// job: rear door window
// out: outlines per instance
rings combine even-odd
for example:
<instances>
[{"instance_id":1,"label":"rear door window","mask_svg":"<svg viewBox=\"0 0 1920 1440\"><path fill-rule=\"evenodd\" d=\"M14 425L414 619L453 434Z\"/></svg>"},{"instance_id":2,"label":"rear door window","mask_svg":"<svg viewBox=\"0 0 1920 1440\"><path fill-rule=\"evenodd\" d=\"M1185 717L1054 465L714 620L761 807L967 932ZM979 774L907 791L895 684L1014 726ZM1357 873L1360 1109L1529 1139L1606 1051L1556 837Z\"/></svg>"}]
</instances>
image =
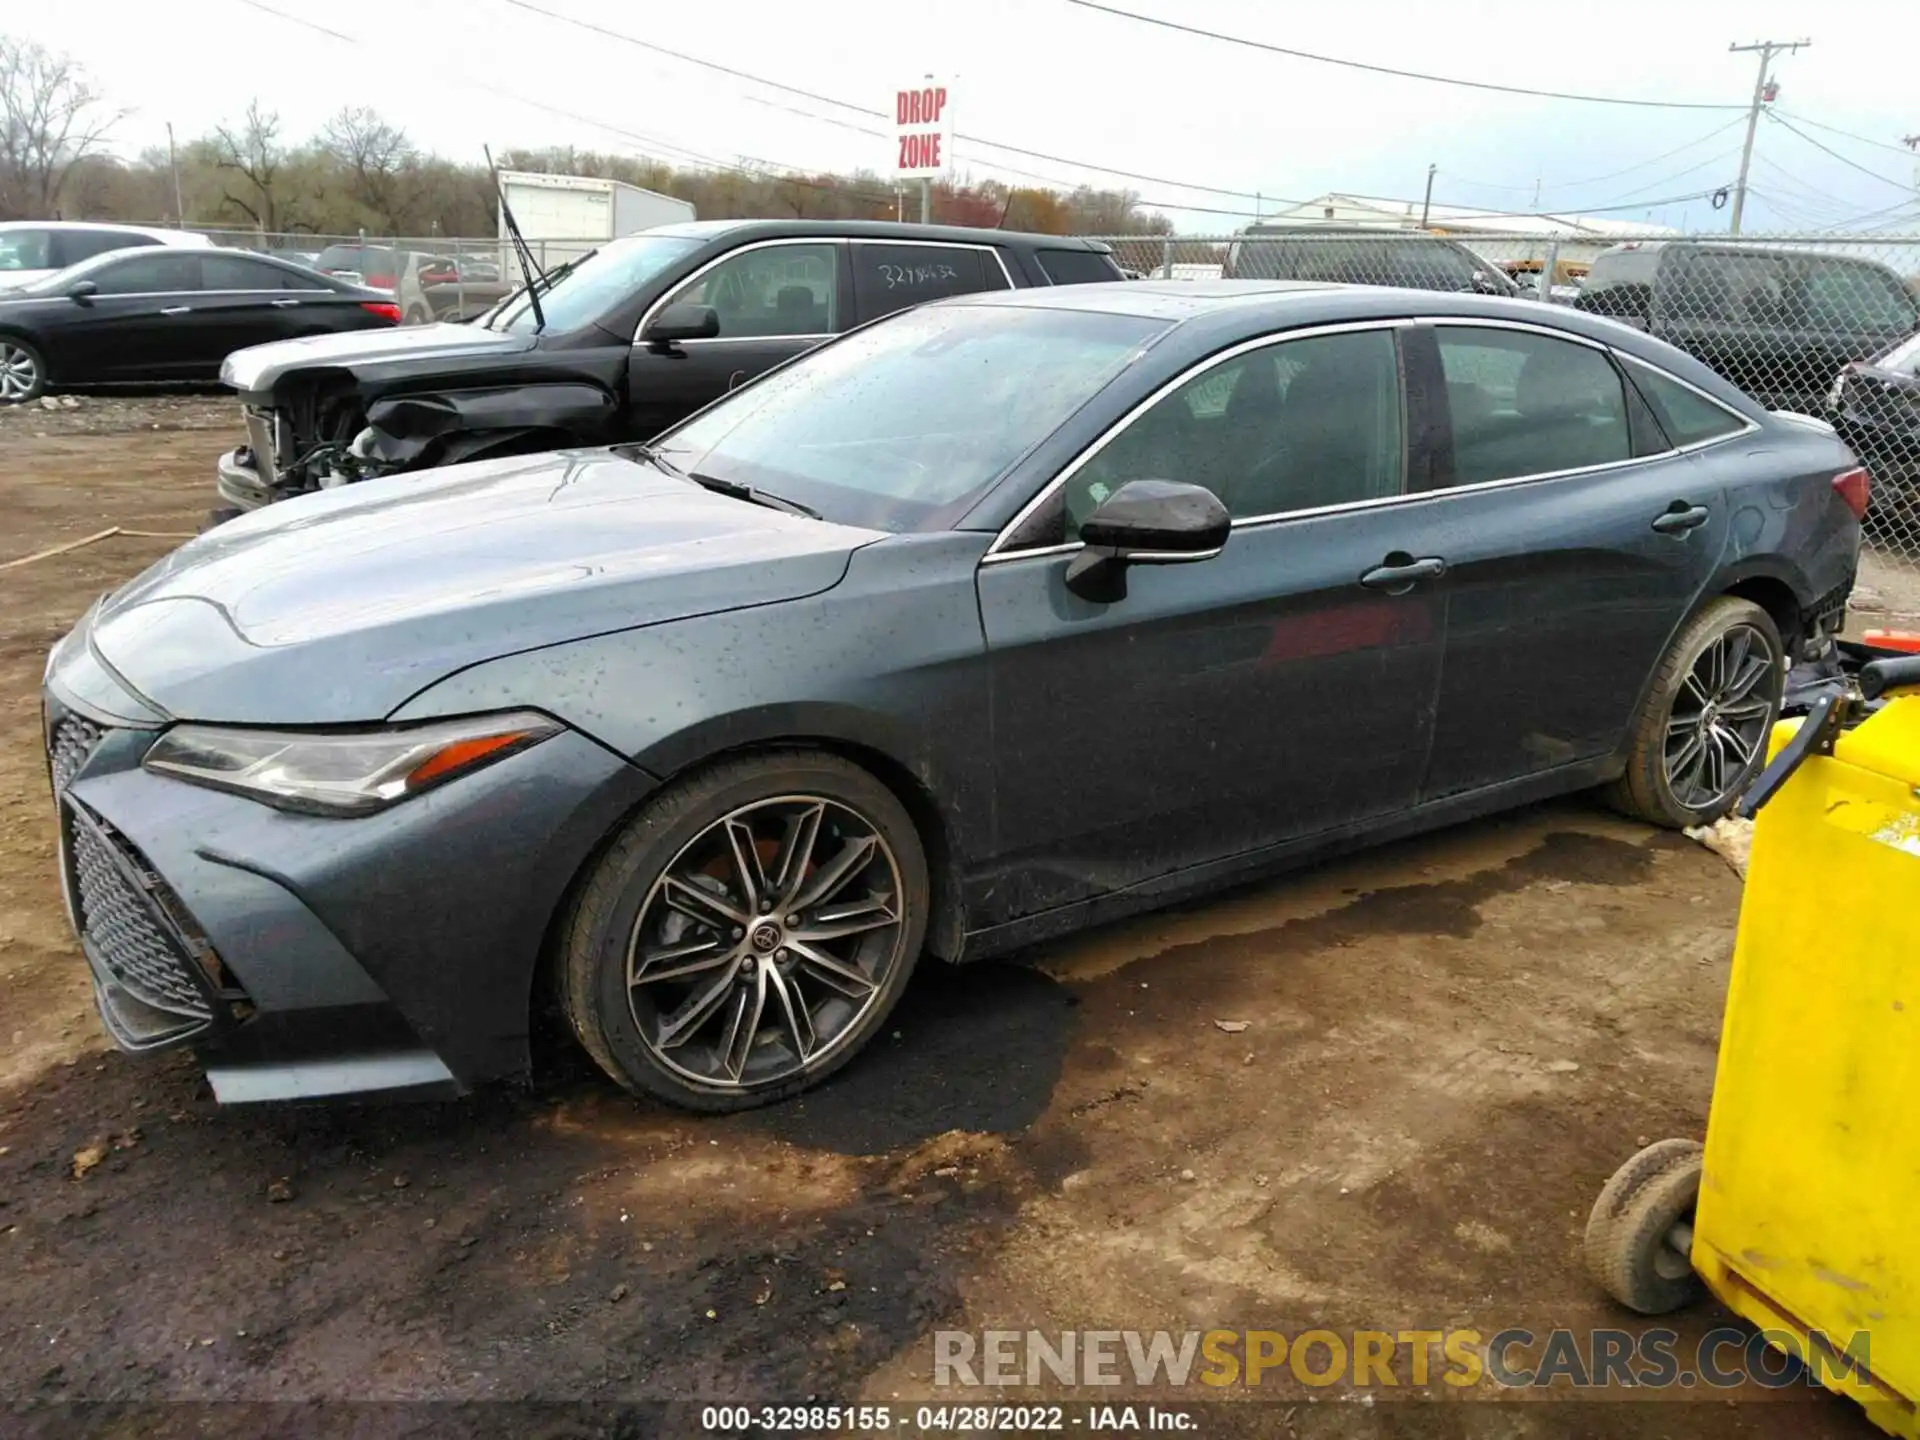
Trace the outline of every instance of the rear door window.
<instances>
[{"instance_id":1,"label":"rear door window","mask_svg":"<svg viewBox=\"0 0 1920 1440\"><path fill-rule=\"evenodd\" d=\"M1453 432L1456 484L1466 485L1583 468L1626 460L1634 455L1625 394L1619 375L1605 354L1598 349L1528 331L1448 325L1436 328Z\"/></svg>"},{"instance_id":2,"label":"rear door window","mask_svg":"<svg viewBox=\"0 0 1920 1440\"><path fill-rule=\"evenodd\" d=\"M201 287L199 256L162 251L155 246L155 253L134 254L116 263L107 263L90 275L100 295L135 295L198 291Z\"/></svg>"},{"instance_id":3,"label":"rear door window","mask_svg":"<svg viewBox=\"0 0 1920 1440\"><path fill-rule=\"evenodd\" d=\"M1665 297L1665 310L1675 319L1776 327L1791 320L1796 287L1792 257L1781 255L1681 251L1673 258L1674 277Z\"/></svg>"},{"instance_id":4,"label":"rear door window","mask_svg":"<svg viewBox=\"0 0 1920 1440\"><path fill-rule=\"evenodd\" d=\"M865 321L935 299L978 292L989 287L986 282L990 270L996 283L990 288L1004 288L997 259L979 249L928 245L861 244L852 246L854 297L859 320Z\"/></svg>"},{"instance_id":5,"label":"rear door window","mask_svg":"<svg viewBox=\"0 0 1920 1440\"><path fill-rule=\"evenodd\" d=\"M1805 305L1808 321L1815 328L1845 331L1880 331L1912 329L1915 321L1915 303L1894 277L1874 268L1816 257L1809 263L1805 279Z\"/></svg>"},{"instance_id":6,"label":"rear door window","mask_svg":"<svg viewBox=\"0 0 1920 1440\"><path fill-rule=\"evenodd\" d=\"M296 277L276 266L238 256L207 255L201 258L203 288L208 290L227 291L263 291L293 288L308 288Z\"/></svg>"},{"instance_id":7,"label":"rear door window","mask_svg":"<svg viewBox=\"0 0 1920 1440\"><path fill-rule=\"evenodd\" d=\"M96 229L55 232L53 248L56 265L63 267L115 250L154 246L160 243L151 237L139 234Z\"/></svg>"},{"instance_id":8,"label":"rear door window","mask_svg":"<svg viewBox=\"0 0 1920 1440\"><path fill-rule=\"evenodd\" d=\"M1069 249L1042 249L1036 253L1042 270L1054 285L1110 282L1125 279L1110 255L1092 251Z\"/></svg>"}]
</instances>

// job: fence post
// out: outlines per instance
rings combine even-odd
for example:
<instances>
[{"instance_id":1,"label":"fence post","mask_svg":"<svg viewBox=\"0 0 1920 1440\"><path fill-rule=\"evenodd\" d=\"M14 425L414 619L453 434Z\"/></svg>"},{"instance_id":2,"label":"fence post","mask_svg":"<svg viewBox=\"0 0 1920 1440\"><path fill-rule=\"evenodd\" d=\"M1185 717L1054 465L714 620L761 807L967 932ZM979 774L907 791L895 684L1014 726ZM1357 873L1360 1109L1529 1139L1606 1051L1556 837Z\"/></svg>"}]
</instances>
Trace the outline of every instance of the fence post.
<instances>
[{"instance_id":1,"label":"fence post","mask_svg":"<svg viewBox=\"0 0 1920 1440\"><path fill-rule=\"evenodd\" d=\"M1172 260L1173 242L1170 235L1163 239L1162 279L1170 279L1172 274Z\"/></svg>"},{"instance_id":2,"label":"fence post","mask_svg":"<svg viewBox=\"0 0 1920 1440\"><path fill-rule=\"evenodd\" d=\"M1547 303L1555 303L1552 292L1554 279L1557 269L1557 259L1560 247L1559 237L1555 236L1550 239L1541 278L1539 296L1540 300Z\"/></svg>"}]
</instances>

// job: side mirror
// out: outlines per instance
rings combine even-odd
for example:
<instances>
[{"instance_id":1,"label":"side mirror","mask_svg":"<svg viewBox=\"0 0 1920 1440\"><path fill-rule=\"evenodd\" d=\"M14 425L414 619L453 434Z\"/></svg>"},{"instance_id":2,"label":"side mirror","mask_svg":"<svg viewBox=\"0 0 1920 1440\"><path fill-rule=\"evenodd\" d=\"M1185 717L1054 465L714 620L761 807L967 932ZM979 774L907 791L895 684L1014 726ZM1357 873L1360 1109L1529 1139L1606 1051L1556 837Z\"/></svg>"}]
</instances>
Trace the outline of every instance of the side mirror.
<instances>
[{"instance_id":1,"label":"side mirror","mask_svg":"<svg viewBox=\"0 0 1920 1440\"><path fill-rule=\"evenodd\" d=\"M65 292L69 298L81 305L91 304L92 298L98 291L97 283L89 279L84 279L74 283Z\"/></svg>"},{"instance_id":2,"label":"side mirror","mask_svg":"<svg viewBox=\"0 0 1920 1440\"><path fill-rule=\"evenodd\" d=\"M679 341L716 338L721 332L718 314L711 306L689 303L670 305L662 310L639 336L650 351L662 354L675 353L674 347Z\"/></svg>"},{"instance_id":3,"label":"side mirror","mask_svg":"<svg viewBox=\"0 0 1920 1440\"><path fill-rule=\"evenodd\" d=\"M1084 549L1070 564L1064 580L1070 590L1086 599L1106 604L1125 597L1125 567L1134 564L1177 564L1213 558L1225 546L1232 523L1225 506L1211 491L1196 485L1163 480L1144 479L1127 482L1098 505L1079 527Z\"/></svg>"}]
</instances>

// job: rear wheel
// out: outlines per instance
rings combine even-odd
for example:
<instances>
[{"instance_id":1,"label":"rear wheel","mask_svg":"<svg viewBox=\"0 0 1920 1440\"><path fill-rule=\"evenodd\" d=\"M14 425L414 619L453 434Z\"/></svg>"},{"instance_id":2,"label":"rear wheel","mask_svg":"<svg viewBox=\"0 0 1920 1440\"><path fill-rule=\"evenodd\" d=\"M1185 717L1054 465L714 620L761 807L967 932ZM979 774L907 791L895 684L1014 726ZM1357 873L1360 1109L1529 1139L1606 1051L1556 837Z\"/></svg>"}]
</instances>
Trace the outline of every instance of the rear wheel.
<instances>
[{"instance_id":1,"label":"rear wheel","mask_svg":"<svg viewBox=\"0 0 1920 1440\"><path fill-rule=\"evenodd\" d=\"M24 339L12 336L0 336L0 404L28 402L44 394L47 381L46 364L40 353Z\"/></svg>"},{"instance_id":2,"label":"rear wheel","mask_svg":"<svg viewBox=\"0 0 1920 1440\"><path fill-rule=\"evenodd\" d=\"M1710 602L1682 628L1656 672L1650 692L1634 726L1631 751L1625 773L1604 792L1609 802L1624 812L1657 825L1678 828L1710 823L1726 813L1765 763L1767 734L1778 715L1785 684L1784 646L1772 618L1758 604L1725 595Z\"/></svg>"},{"instance_id":3,"label":"rear wheel","mask_svg":"<svg viewBox=\"0 0 1920 1440\"><path fill-rule=\"evenodd\" d=\"M767 1103L811 1087L848 1061L882 1025L907 983L924 936L928 904L927 864L916 831L896 796L866 771L834 756L785 751L720 763L669 788L634 819L592 871L572 912L561 970L562 1004L576 1037L609 1075L627 1087L700 1111L729 1111Z\"/></svg>"}]
</instances>

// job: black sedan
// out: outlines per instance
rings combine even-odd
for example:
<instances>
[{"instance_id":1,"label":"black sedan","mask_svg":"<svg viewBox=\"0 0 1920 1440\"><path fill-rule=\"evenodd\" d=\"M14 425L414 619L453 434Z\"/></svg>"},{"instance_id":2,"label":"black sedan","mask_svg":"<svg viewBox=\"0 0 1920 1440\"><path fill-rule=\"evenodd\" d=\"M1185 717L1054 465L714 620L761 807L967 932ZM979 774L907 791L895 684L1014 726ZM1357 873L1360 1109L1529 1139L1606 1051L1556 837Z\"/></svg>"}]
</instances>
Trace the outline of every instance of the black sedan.
<instances>
[{"instance_id":1,"label":"black sedan","mask_svg":"<svg viewBox=\"0 0 1920 1440\"><path fill-rule=\"evenodd\" d=\"M1829 396L1828 415L1840 435L1871 468L1876 481L1875 518L1910 527L1920 522L1920 334L1898 342L1870 359L1848 365L1836 379Z\"/></svg>"},{"instance_id":2,"label":"black sedan","mask_svg":"<svg viewBox=\"0 0 1920 1440\"><path fill-rule=\"evenodd\" d=\"M886 318L769 373L647 444L490 460L296 497L203 535L94 608L51 656L44 698L67 893L108 1030L128 1048L197 1045L222 1100L382 1091L443 1094L526 1069L532 1016L555 1004L584 1048L619 1083L698 1109L732 1109L790 1095L834 1071L882 1028L918 959L969 960L1350 846L1589 786L1652 823L1681 827L1720 815L1760 765L1790 655L1822 647L1842 620L1867 499L1865 475L1824 425L1770 414L1681 352L1611 322L1512 300L1280 283L1147 281L956 298Z\"/></svg>"},{"instance_id":3,"label":"black sedan","mask_svg":"<svg viewBox=\"0 0 1920 1440\"><path fill-rule=\"evenodd\" d=\"M0 404L34 399L48 389L215 380L228 353L270 341L397 325L401 314L391 295L325 277L307 268L258 255L215 249L153 249L111 251L14 291L0 292Z\"/></svg>"}]
</instances>

